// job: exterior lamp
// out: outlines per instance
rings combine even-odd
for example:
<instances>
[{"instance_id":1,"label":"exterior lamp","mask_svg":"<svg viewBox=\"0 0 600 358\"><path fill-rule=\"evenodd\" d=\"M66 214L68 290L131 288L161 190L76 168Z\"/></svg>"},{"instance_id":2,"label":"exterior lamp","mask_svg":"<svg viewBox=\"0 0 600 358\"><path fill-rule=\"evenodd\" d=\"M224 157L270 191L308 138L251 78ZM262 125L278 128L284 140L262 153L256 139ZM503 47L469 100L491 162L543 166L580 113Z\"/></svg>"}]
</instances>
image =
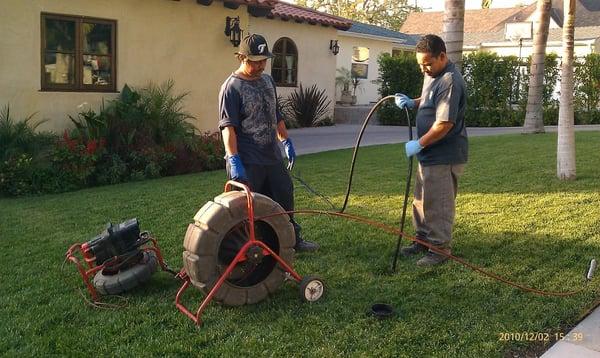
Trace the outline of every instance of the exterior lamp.
<instances>
[{"instance_id":1,"label":"exterior lamp","mask_svg":"<svg viewBox=\"0 0 600 358\"><path fill-rule=\"evenodd\" d=\"M226 19L225 31L224 32L226 36L228 36L230 41L235 48L240 45L242 35L242 31L239 24L239 17L231 17L227 16Z\"/></svg>"},{"instance_id":2,"label":"exterior lamp","mask_svg":"<svg viewBox=\"0 0 600 358\"><path fill-rule=\"evenodd\" d=\"M339 52L340 46L339 48L338 41L339 40L330 40L330 44L329 48L333 54L333 55L337 55Z\"/></svg>"}]
</instances>

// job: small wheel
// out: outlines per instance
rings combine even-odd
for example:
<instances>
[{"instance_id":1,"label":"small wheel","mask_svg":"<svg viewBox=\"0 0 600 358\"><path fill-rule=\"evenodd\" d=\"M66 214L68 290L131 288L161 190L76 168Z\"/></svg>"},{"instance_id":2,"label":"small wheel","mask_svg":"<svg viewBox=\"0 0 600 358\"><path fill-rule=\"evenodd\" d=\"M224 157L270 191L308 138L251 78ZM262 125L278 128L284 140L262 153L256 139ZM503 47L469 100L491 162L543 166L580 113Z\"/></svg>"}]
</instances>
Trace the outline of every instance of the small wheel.
<instances>
[{"instance_id":1,"label":"small wheel","mask_svg":"<svg viewBox=\"0 0 600 358\"><path fill-rule=\"evenodd\" d=\"M323 295L325 291L325 286L323 282L320 278L313 276L305 276L300 283L299 287L301 299L307 302L315 302L320 299Z\"/></svg>"}]
</instances>

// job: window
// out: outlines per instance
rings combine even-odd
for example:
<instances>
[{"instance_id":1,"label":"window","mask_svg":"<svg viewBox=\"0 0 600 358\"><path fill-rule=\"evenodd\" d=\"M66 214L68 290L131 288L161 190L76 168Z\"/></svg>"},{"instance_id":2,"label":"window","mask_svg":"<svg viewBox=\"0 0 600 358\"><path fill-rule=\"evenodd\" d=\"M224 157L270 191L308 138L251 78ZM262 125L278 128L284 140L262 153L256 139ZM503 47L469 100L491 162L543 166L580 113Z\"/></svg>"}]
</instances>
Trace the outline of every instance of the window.
<instances>
[{"instance_id":1,"label":"window","mask_svg":"<svg viewBox=\"0 0 600 358\"><path fill-rule=\"evenodd\" d=\"M365 47L353 47L353 53L352 60L353 62L364 63L368 63L369 57L369 48Z\"/></svg>"},{"instance_id":2,"label":"window","mask_svg":"<svg viewBox=\"0 0 600 358\"><path fill-rule=\"evenodd\" d=\"M353 47L353 51L351 67L351 73L353 77L364 79L368 79L368 70L369 52L369 48L365 47Z\"/></svg>"},{"instance_id":3,"label":"window","mask_svg":"<svg viewBox=\"0 0 600 358\"><path fill-rule=\"evenodd\" d=\"M41 18L41 86L42 90L75 91L116 91L115 51L116 47L116 21L89 18L63 15L48 14L42 13Z\"/></svg>"},{"instance_id":4,"label":"window","mask_svg":"<svg viewBox=\"0 0 600 358\"><path fill-rule=\"evenodd\" d=\"M415 52L413 51L394 48L392 51L392 57L410 57L415 55Z\"/></svg>"},{"instance_id":5,"label":"window","mask_svg":"<svg viewBox=\"0 0 600 358\"><path fill-rule=\"evenodd\" d=\"M273 54L271 74L275 82L279 86L296 86L297 82L297 73L298 55L296 46L291 39L285 37L279 39L275 44L273 48Z\"/></svg>"}]
</instances>

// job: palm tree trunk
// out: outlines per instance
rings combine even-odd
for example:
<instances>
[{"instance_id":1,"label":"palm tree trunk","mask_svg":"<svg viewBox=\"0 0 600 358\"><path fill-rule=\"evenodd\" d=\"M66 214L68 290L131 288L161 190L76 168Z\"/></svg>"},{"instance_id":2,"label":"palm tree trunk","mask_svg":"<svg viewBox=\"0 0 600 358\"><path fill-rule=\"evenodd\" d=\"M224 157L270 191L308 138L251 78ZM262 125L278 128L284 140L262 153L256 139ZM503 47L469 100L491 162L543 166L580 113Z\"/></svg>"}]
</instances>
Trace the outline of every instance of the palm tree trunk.
<instances>
[{"instance_id":1,"label":"palm tree trunk","mask_svg":"<svg viewBox=\"0 0 600 358\"><path fill-rule=\"evenodd\" d=\"M465 0L445 0L445 8L443 22L443 36L446 46L448 58L455 64L459 71L462 71L462 55L464 31L464 22Z\"/></svg>"},{"instance_id":2,"label":"palm tree trunk","mask_svg":"<svg viewBox=\"0 0 600 358\"><path fill-rule=\"evenodd\" d=\"M552 4L552 0L538 0L537 5L537 17L533 39L533 52L531 65L527 105L523 133L544 133L543 116L543 85L545 53L548 34L550 15L550 11Z\"/></svg>"},{"instance_id":3,"label":"palm tree trunk","mask_svg":"<svg viewBox=\"0 0 600 358\"><path fill-rule=\"evenodd\" d=\"M563 49L561 76L561 90L558 125L557 162L557 175L560 180L574 180L576 176L575 143L574 127L573 80L574 44L574 28L576 0L564 0L564 7L565 13L564 18L562 43Z\"/></svg>"}]
</instances>

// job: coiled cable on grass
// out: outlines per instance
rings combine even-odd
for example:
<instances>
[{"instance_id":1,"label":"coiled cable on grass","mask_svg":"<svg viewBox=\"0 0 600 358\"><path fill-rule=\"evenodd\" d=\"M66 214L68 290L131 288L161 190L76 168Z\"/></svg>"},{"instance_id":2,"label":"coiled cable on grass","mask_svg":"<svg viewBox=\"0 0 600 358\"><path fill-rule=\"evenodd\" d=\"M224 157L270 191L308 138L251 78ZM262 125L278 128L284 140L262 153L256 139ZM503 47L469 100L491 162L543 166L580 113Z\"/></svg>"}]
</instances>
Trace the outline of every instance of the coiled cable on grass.
<instances>
[{"instance_id":1,"label":"coiled cable on grass","mask_svg":"<svg viewBox=\"0 0 600 358\"><path fill-rule=\"evenodd\" d=\"M515 282L467 261L433 245L427 242L406 234L395 228L385 224L366 218L360 216L337 212L318 210L313 210L307 209L305 210L299 210L276 213L255 218L256 221L279 215L290 214L310 214L315 215L319 214L343 218L366 224L370 226L378 228L389 233L401 236L409 240L425 246L431 250L447 257L474 271L498 281L521 290L544 296L564 297L571 296L578 294L585 290L590 280L586 280L584 286L577 290L560 292L558 291L547 291L527 286L523 284Z\"/></svg>"}]
</instances>

